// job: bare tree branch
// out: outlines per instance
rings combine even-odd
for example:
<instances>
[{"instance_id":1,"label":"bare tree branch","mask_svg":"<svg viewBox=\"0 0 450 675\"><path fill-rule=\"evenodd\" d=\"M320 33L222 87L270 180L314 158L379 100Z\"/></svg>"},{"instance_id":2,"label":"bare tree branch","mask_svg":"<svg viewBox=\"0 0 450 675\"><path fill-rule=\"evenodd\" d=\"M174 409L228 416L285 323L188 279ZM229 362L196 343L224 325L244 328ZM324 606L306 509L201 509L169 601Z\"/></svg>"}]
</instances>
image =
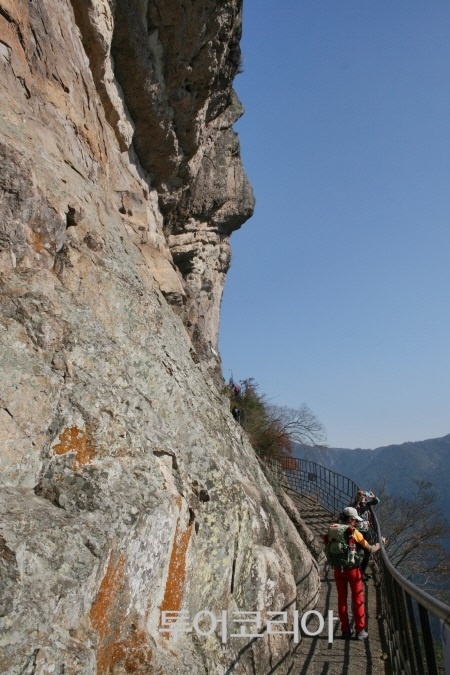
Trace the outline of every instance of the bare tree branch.
<instances>
[{"instance_id":1,"label":"bare tree branch","mask_svg":"<svg viewBox=\"0 0 450 675\"><path fill-rule=\"evenodd\" d=\"M433 586L433 594L442 596L444 586L441 582L448 573L450 566L450 558L441 541L450 534L450 523L442 514L437 502L437 495L428 481L414 481L415 488L410 499L388 495L383 490L377 490L378 494L384 492L383 497L377 507L377 515L383 534L387 538L386 551L392 564L407 578L412 579L421 587Z\"/></svg>"},{"instance_id":2,"label":"bare tree branch","mask_svg":"<svg viewBox=\"0 0 450 675\"><path fill-rule=\"evenodd\" d=\"M302 404L300 408L294 409L287 407L272 405L268 406L268 411L272 420L278 424L283 433L287 433L292 440L302 445L313 446L323 445L326 440L326 433L322 424L306 404Z\"/></svg>"}]
</instances>

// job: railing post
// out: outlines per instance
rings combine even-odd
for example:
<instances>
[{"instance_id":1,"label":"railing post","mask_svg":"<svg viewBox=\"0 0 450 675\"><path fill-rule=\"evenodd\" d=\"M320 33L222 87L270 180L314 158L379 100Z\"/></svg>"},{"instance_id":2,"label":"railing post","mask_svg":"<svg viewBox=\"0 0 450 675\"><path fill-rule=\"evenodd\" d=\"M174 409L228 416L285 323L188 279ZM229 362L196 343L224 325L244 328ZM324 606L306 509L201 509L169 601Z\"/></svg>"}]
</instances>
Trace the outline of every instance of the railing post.
<instances>
[{"instance_id":1,"label":"railing post","mask_svg":"<svg viewBox=\"0 0 450 675\"><path fill-rule=\"evenodd\" d=\"M441 628L441 639L444 661L445 674L450 675L450 626L441 620L440 624Z\"/></svg>"},{"instance_id":2,"label":"railing post","mask_svg":"<svg viewBox=\"0 0 450 675\"><path fill-rule=\"evenodd\" d=\"M436 666L436 662L433 644L433 638L431 630L428 611L423 606L419 604L418 608L424 643L424 647L428 670L428 675L438 675Z\"/></svg>"},{"instance_id":3,"label":"railing post","mask_svg":"<svg viewBox=\"0 0 450 675\"><path fill-rule=\"evenodd\" d=\"M414 648L414 660L415 668L414 672L420 672L421 668L423 669L422 658L420 650L419 635L416 624L416 620L414 615L414 611L411 597L409 594L405 594L405 597L409 620L410 629L411 629L412 640Z\"/></svg>"}]
</instances>

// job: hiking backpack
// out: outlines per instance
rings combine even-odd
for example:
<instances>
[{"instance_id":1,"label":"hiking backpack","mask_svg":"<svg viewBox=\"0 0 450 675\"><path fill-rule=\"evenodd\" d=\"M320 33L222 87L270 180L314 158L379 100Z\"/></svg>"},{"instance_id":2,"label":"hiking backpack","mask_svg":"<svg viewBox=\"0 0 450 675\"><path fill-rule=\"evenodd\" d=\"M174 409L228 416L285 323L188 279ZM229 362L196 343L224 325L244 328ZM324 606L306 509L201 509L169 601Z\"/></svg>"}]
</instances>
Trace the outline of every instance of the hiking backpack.
<instances>
[{"instance_id":1,"label":"hiking backpack","mask_svg":"<svg viewBox=\"0 0 450 675\"><path fill-rule=\"evenodd\" d=\"M353 530L348 524L335 523L337 524L331 524L325 537L325 554L330 566L342 569L349 569L358 567L364 555L362 549L354 544L353 546L349 545L350 536Z\"/></svg>"}]
</instances>

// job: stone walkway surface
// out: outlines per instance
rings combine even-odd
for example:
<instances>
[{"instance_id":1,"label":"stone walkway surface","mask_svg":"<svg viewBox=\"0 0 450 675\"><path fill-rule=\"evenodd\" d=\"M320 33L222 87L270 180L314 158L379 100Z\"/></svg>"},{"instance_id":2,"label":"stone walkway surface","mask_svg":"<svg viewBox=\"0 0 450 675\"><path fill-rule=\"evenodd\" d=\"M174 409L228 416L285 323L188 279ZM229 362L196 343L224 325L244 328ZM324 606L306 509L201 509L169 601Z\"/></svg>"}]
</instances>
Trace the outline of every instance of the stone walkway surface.
<instances>
[{"instance_id":1,"label":"stone walkway surface","mask_svg":"<svg viewBox=\"0 0 450 675\"><path fill-rule=\"evenodd\" d=\"M333 643L329 643L326 629L316 637L303 637L295 652L295 666L292 670L292 675L393 675L384 628L380 588L376 570L372 565L368 570L373 576L365 584L365 595L368 638L362 641L355 639L345 640L340 637L339 621L334 622L334 630ZM326 532L327 525L332 521L331 514L318 504L289 490L289 495L295 502L301 514L317 537ZM337 617L337 594L332 570L327 565L322 574L320 599L315 611L327 618L329 610L333 610L334 616ZM309 631L314 632L318 624L313 617Z\"/></svg>"}]
</instances>

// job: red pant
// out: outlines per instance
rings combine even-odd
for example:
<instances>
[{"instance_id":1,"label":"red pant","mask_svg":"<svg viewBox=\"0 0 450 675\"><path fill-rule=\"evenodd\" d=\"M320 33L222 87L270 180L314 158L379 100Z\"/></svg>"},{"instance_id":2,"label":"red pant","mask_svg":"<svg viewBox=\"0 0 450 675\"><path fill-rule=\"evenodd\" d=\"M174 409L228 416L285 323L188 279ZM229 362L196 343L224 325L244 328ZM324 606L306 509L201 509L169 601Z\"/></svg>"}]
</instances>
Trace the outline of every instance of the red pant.
<instances>
[{"instance_id":1,"label":"red pant","mask_svg":"<svg viewBox=\"0 0 450 675\"><path fill-rule=\"evenodd\" d=\"M338 596L338 611L341 624L341 630L345 632L350 630L348 612L347 598L348 592L348 584L350 585L352 600L353 617L356 633L365 629L365 619L364 590L360 568L348 569L341 570L338 568L334 568L334 574Z\"/></svg>"}]
</instances>

